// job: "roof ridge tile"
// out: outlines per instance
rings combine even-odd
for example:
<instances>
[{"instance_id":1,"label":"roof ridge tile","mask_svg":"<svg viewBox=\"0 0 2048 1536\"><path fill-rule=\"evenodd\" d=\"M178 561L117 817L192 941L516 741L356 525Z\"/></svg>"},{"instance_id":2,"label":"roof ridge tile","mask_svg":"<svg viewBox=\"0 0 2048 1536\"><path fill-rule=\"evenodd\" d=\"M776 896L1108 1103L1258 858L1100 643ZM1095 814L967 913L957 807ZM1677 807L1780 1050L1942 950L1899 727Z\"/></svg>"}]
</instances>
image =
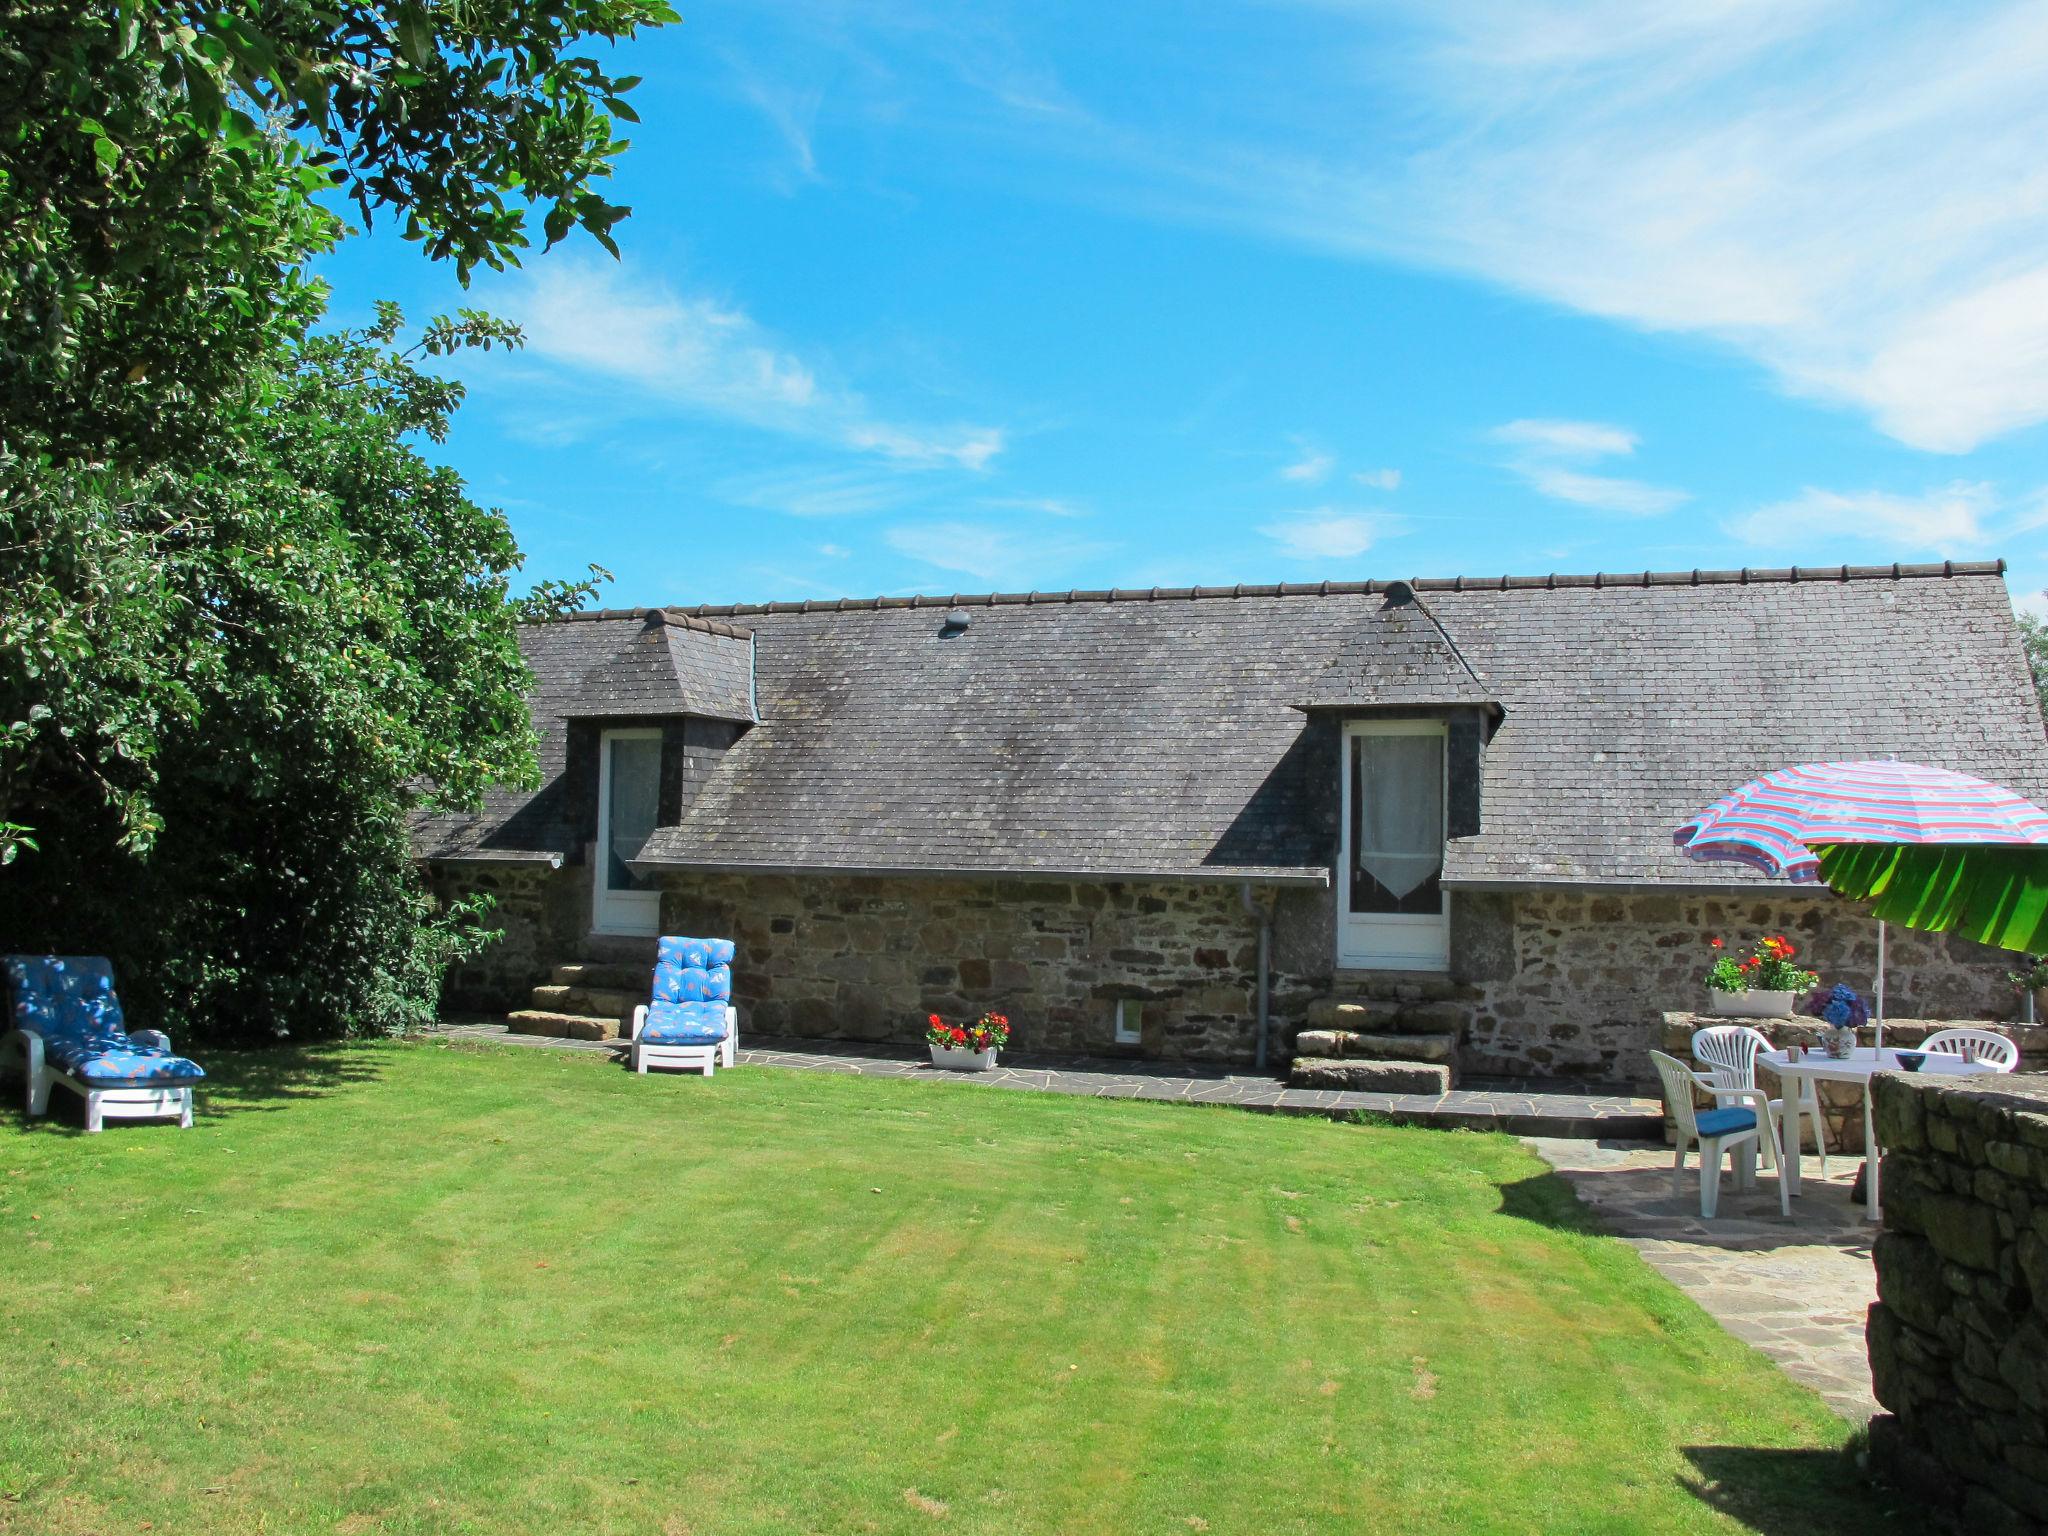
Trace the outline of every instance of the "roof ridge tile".
<instances>
[{"instance_id":1,"label":"roof ridge tile","mask_svg":"<svg viewBox=\"0 0 2048 1536\"><path fill-rule=\"evenodd\" d=\"M641 618L662 612L670 623L706 628L696 622L763 614L872 611L898 608L1151 602L1163 598L1201 600L1222 598L1375 595L1387 591L1392 579L1161 588L1071 589L1065 592L994 592L940 596L930 594L677 606L660 609L611 609L563 615L568 620ZM1818 581L1892 581L2006 574L2005 560L1992 560L1793 567L1575 573L1487 577L1466 576L1409 578L1406 584L1418 592L1625 590L1666 586L1771 585ZM709 631L743 637L749 632L729 627Z\"/></svg>"}]
</instances>

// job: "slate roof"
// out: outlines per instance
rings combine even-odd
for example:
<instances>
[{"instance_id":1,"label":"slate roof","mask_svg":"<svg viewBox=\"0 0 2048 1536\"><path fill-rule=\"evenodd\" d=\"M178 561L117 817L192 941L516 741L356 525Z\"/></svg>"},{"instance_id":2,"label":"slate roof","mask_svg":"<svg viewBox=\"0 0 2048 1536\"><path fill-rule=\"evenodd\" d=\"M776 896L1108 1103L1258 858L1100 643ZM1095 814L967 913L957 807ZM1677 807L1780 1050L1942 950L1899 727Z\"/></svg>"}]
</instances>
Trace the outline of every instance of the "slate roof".
<instances>
[{"instance_id":1,"label":"slate roof","mask_svg":"<svg viewBox=\"0 0 2048 1536\"><path fill-rule=\"evenodd\" d=\"M754 721L751 634L704 618L687 618L657 609L646 612L640 631L591 668L566 697L559 712L566 718L692 716L744 722Z\"/></svg>"},{"instance_id":2,"label":"slate roof","mask_svg":"<svg viewBox=\"0 0 2048 1536\"><path fill-rule=\"evenodd\" d=\"M1751 886L1758 878L1736 867L1691 864L1669 845L1672 826L1760 770L1812 758L1897 755L1978 774L2048 801L2048 751L1998 562L1955 565L1413 581L1449 650L1387 650L1386 582L703 607L688 616L751 629L760 719L717 764L678 826L656 829L642 861L681 867L1322 880L1331 853L1314 815L1325 764L1308 773L1306 703L1353 688L1384 704L1458 685L1458 702L1494 701L1505 714L1483 760L1483 831L1449 845L1448 882ZM564 694L627 641L610 617L537 626L522 639L538 678L544 764L559 774ZM420 850L569 849L572 828L548 829L547 791L502 799L458 829L426 824ZM971 615L966 632L941 639L943 611L959 605ZM1391 684L1367 675L1381 654L1409 667Z\"/></svg>"},{"instance_id":3,"label":"slate roof","mask_svg":"<svg viewBox=\"0 0 2048 1536\"><path fill-rule=\"evenodd\" d=\"M1423 601L1407 584L1395 584L1386 594L1377 614L1356 627L1327 668L1313 679L1300 709L1382 710L1431 706L1471 705L1498 716L1500 703Z\"/></svg>"}]
</instances>

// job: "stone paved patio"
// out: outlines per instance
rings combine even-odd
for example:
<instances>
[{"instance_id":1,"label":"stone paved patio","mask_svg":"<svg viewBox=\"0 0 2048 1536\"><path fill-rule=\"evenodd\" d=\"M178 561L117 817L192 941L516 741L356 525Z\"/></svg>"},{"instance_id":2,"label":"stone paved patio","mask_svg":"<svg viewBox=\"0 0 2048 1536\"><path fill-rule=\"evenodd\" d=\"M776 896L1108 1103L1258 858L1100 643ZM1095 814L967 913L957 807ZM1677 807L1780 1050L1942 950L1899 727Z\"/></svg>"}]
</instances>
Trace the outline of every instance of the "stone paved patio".
<instances>
[{"instance_id":1,"label":"stone paved patio","mask_svg":"<svg viewBox=\"0 0 2048 1536\"><path fill-rule=\"evenodd\" d=\"M983 1085L1092 1096L1235 1105L1266 1112L1336 1115L1365 1110L1398 1122L1534 1136L1649 1136L1661 1129L1661 1107L1656 1101L1633 1097L1626 1089L1528 1080L1475 1080L1443 1096L1401 1095L1346 1090L1293 1088L1277 1077L1181 1063L1091 1058L1024 1058L1005 1061L990 1073L966 1075L934 1071L922 1047L743 1036L738 1063L867 1075L965 1081ZM624 1054L624 1044L511 1034L499 1023L451 1022L440 1032L447 1037L493 1040L515 1045Z\"/></svg>"},{"instance_id":2,"label":"stone paved patio","mask_svg":"<svg viewBox=\"0 0 2048 1536\"><path fill-rule=\"evenodd\" d=\"M1672 1198L1671 1150L1663 1145L1529 1138L1529 1144L1565 1177L1605 1227L1626 1241L1734 1335L1757 1347L1851 1422L1866 1423L1876 1411L1864 1343L1865 1315L1876 1294L1871 1245L1877 1231L1849 1195L1861 1158L1832 1156L1826 1181L1810 1156L1802 1170L1802 1188L1789 1223L1780 1216L1773 1174L1760 1170L1754 1192L1739 1193L1725 1175L1717 1215L1710 1223L1699 1218L1697 1160L1689 1157L1684 1196Z\"/></svg>"}]
</instances>

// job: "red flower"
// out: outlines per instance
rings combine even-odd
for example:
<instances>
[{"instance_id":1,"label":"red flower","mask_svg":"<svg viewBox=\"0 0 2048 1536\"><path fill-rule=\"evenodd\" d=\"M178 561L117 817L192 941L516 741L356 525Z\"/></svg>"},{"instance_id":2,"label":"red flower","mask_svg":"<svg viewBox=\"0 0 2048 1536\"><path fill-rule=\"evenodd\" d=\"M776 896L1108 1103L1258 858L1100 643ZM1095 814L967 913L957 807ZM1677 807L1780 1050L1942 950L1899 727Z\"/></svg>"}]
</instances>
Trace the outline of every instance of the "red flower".
<instances>
[{"instance_id":1,"label":"red flower","mask_svg":"<svg viewBox=\"0 0 2048 1536\"><path fill-rule=\"evenodd\" d=\"M1711 947L1717 950L1724 948L1723 940L1718 937L1712 937L1709 941Z\"/></svg>"},{"instance_id":2,"label":"red flower","mask_svg":"<svg viewBox=\"0 0 2048 1536\"><path fill-rule=\"evenodd\" d=\"M934 1013L928 1016L928 1022L933 1027L942 1027L942 1021L938 1014Z\"/></svg>"}]
</instances>

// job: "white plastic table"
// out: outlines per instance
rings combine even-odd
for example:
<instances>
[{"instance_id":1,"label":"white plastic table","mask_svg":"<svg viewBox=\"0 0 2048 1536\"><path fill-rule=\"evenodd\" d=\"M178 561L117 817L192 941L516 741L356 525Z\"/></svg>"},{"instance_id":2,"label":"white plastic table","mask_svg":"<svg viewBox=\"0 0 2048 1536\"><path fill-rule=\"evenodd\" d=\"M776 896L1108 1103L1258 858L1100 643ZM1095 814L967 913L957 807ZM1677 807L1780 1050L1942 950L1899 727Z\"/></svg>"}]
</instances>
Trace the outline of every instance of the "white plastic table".
<instances>
[{"instance_id":1,"label":"white plastic table","mask_svg":"<svg viewBox=\"0 0 2048 1536\"><path fill-rule=\"evenodd\" d=\"M1880 1219L1879 1152L1874 1126L1871 1081L1878 1072L1900 1070L1897 1050L1858 1047L1848 1059L1831 1058L1818 1051L1792 1058L1782 1051L1761 1052L1757 1064L1775 1073L1783 1082L1786 1106L1783 1175L1792 1196L1800 1193L1801 1126L1795 1107L1802 1091L1815 1092L1811 1085L1821 1081L1847 1082L1861 1085L1864 1121L1866 1168L1866 1208L1868 1220ZM1997 1071L1990 1063L1966 1061L1953 1054L1927 1054L1918 1071L1923 1076L1974 1076Z\"/></svg>"}]
</instances>

